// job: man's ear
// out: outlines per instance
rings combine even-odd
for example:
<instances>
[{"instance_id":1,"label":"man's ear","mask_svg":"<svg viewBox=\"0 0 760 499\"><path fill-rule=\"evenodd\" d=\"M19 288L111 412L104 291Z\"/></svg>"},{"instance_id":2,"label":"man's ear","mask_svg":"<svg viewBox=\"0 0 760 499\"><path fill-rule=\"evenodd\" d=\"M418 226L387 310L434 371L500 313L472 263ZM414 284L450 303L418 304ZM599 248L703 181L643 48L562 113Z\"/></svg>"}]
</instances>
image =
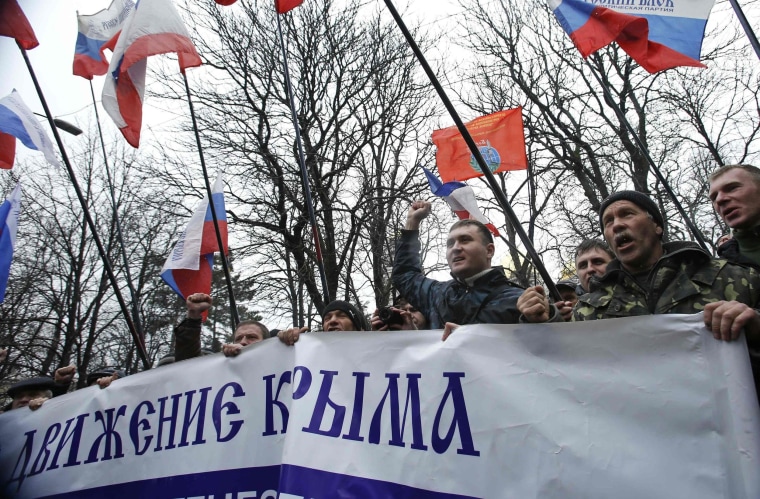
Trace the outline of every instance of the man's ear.
<instances>
[{"instance_id":1,"label":"man's ear","mask_svg":"<svg viewBox=\"0 0 760 499\"><path fill-rule=\"evenodd\" d=\"M658 236L662 237L663 233L663 229L660 225L656 225L656 232Z\"/></svg>"},{"instance_id":2,"label":"man's ear","mask_svg":"<svg viewBox=\"0 0 760 499\"><path fill-rule=\"evenodd\" d=\"M495 253L495 245L494 243L490 243L486 245L487 251L487 255L489 259L493 257Z\"/></svg>"}]
</instances>

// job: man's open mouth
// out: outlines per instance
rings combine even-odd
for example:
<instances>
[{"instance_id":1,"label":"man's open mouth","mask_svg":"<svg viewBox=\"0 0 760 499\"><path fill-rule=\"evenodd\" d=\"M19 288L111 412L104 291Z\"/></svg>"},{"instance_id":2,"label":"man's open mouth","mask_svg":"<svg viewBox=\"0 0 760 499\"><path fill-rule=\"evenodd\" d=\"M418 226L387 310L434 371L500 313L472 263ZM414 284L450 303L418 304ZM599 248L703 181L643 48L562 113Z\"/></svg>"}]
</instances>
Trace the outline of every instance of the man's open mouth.
<instances>
[{"instance_id":1,"label":"man's open mouth","mask_svg":"<svg viewBox=\"0 0 760 499\"><path fill-rule=\"evenodd\" d=\"M623 249L633 242L633 238L628 233L624 233L617 235L614 239L615 245L617 249Z\"/></svg>"}]
</instances>

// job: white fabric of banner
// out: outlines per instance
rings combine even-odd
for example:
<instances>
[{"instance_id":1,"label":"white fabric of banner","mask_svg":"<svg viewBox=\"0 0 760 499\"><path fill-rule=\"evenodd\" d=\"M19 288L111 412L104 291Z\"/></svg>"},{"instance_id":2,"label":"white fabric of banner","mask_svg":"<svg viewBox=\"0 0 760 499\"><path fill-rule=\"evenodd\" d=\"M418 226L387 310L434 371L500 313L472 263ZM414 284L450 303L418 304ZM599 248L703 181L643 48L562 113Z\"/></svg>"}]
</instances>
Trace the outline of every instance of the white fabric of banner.
<instances>
[{"instance_id":1,"label":"white fabric of banner","mask_svg":"<svg viewBox=\"0 0 760 499\"><path fill-rule=\"evenodd\" d=\"M107 389L87 388L46 402L37 412L23 408L0 415L0 483L9 497L28 497L275 498L380 497L439 498L470 497L493 498L719 498L754 499L760 496L760 416L745 342L717 342L703 326L701 316L670 315L551 325L476 325L461 327L444 343L440 332L308 333L292 348L273 338L247 348L236 359L214 355L173 364L118 380Z\"/></svg>"}]
</instances>

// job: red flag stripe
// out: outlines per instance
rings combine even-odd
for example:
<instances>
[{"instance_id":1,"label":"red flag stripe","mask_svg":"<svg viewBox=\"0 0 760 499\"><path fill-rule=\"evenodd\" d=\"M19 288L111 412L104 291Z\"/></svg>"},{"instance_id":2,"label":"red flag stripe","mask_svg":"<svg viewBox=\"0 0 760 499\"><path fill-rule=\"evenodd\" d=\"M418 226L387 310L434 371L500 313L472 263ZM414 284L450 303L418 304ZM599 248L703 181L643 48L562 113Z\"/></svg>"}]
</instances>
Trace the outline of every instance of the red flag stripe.
<instances>
[{"instance_id":1,"label":"red flag stripe","mask_svg":"<svg viewBox=\"0 0 760 499\"><path fill-rule=\"evenodd\" d=\"M39 43L33 30L27 18L15 0L0 0L0 36L7 36L15 39L24 49L29 50L37 47Z\"/></svg>"}]
</instances>

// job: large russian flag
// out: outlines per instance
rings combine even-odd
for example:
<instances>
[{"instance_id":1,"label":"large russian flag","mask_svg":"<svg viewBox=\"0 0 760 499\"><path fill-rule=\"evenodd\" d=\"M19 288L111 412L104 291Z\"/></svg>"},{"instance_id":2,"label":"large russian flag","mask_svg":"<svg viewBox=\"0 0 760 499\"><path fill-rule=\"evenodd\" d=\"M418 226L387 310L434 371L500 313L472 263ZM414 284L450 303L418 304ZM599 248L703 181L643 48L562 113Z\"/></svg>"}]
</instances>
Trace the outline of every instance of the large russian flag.
<instances>
[{"instance_id":1,"label":"large russian flag","mask_svg":"<svg viewBox=\"0 0 760 499\"><path fill-rule=\"evenodd\" d=\"M113 0L109 7L91 15L77 15L78 21L78 34L75 47L75 53L73 65L73 74L89 79L96 75L103 75L107 72L109 64L104 55L102 50L105 43L113 37L118 35L126 19L134 7L132 0Z\"/></svg>"},{"instance_id":2,"label":"large russian flag","mask_svg":"<svg viewBox=\"0 0 760 499\"><path fill-rule=\"evenodd\" d=\"M177 294L184 298L194 293L201 293L210 294L213 263L213 254L219 250L214 227L211 208L205 196L202 202L197 206L189 222L162 268L161 277ZM212 188L212 198L222 238L222 242L225 254L229 252L228 245L227 220L223 192L223 178L220 174Z\"/></svg>"},{"instance_id":3,"label":"large russian flag","mask_svg":"<svg viewBox=\"0 0 760 499\"><path fill-rule=\"evenodd\" d=\"M549 5L559 22L581 53L585 57L614 41L648 72L652 73L679 66L706 67L699 61L706 23L715 0L547 0Z\"/></svg>"},{"instance_id":4,"label":"large russian flag","mask_svg":"<svg viewBox=\"0 0 760 499\"><path fill-rule=\"evenodd\" d=\"M200 66L202 62L178 13L170 0L141 0L127 19L113 49L113 54L103 88L102 104L130 145L138 148L142 119L142 104L144 93L148 56L169 53L177 53L180 71L184 72L186 68ZM112 38L106 45L114 43Z\"/></svg>"}]
</instances>

